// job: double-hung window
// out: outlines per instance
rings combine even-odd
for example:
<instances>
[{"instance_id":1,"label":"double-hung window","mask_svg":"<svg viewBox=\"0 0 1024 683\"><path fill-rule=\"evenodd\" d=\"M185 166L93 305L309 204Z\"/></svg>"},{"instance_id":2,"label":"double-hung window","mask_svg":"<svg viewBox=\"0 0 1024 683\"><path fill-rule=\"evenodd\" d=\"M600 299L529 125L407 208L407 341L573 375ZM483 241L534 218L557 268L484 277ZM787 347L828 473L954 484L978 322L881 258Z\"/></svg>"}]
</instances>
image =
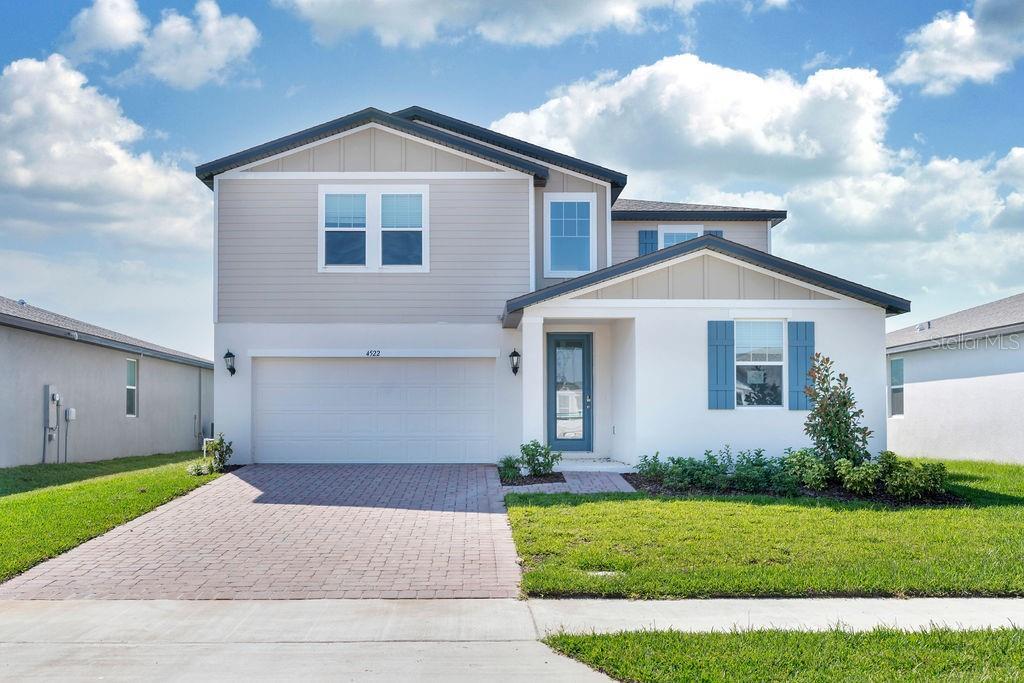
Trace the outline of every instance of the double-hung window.
<instances>
[{"instance_id":1,"label":"double-hung window","mask_svg":"<svg viewBox=\"0 0 1024 683\"><path fill-rule=\"evenodd\" d=\"M784 320L736 320L735 325L735 385L737 406L782 406L784 391Z\"/></svg>"},{"instance_id":2,"label":"double-hung window","mask_svg":"<svg viewBox=\"0 0 1024 683\"><path fill-rule=\"evenodd\" d=\"M138 361L135 359L126 359L126 378L125 413L127 417L136 417L138 414Z\"/></svg>"},{"instance_id":3,"label":"double-hung window","mask_svg":"<svg viewBox=\"0 0 1024 683\"><path fill-rule=\"evenodd\" d=\"M699 237L705 234L711 234L719 237L723 236L723 230L705 230L703 225L660 225L658 229L658 249L664 248Z\"/></svg>"},{"instance_id":4,"label":"double-hung window","mask_svg":"<svg viewBox=\"0 0 1024 683\"><path fill-rule=\"evenodd\" d=\"M319 207L319 271L324 272L429 272L428 187L424 186L321 185Z\"/></svg>"},{"instance_id":5,"label":"double-hung window","mask_svg":"<svg viewBox=\"0 0 1024 683\"><path fill-rule=\"evenodd\" d=\"M544 277L574 277L596 270L598 236L597 231L596 193L545 193L544 218L545 238L544 261Z\"/></svg>"},{"instance_id":6,"label":"double-hung window","mask_svg":"<svg viewBox=\"0 0 1024 683\"><path fill-rule=\"evenodd\" d=\"M893 358L889 360L889 400L890 416L902 416L904 413L904 358Z\"/></svg>"}]
</instances>

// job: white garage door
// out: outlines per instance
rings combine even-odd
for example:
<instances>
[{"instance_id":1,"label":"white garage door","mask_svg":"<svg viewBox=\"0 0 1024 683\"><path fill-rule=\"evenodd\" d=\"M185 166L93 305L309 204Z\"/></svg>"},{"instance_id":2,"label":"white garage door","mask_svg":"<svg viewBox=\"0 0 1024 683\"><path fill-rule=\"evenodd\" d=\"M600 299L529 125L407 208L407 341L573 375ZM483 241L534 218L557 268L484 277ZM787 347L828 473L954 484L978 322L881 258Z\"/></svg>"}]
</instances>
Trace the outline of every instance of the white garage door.
<instances>
[{"instance_id":1,"label":"white garage door","mask_svg":"<svg viewBox=\"0 0 1024 683\"><path fill-rule=\"evenodd\" d=\"M491 462L495 461L494 358L262 358L254 362L254 433L256 462Z\"/></svg>"}]
</instances>

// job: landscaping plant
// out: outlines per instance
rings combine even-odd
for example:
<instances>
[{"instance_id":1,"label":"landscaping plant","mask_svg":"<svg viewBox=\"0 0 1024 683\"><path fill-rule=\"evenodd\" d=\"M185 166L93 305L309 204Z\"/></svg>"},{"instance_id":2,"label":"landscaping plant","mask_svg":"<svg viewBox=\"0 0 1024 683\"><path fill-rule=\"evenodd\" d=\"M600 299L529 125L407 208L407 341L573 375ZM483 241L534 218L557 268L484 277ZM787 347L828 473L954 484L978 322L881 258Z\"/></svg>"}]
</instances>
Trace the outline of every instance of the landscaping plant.
<instances>
[{"instance_id":1,"label":"landscaping plant","mask_svg":"<svg viewBox=\"0 0 1024 683\"><path fill-rule=\"evenodd\" d=\"M831 472L838 459L846 459L856 466L869 457L868 442L873 432L861 423L865 411L858 407L847 377L844 373L836 374L832 359L815 352L808 375L811 382L804 390L813 405L805 422L804 432L811 438L816 452Z\"/></svg>"},{"instance_id":2,"label":"landscaping plant","mask_svg":"<svg viewBox=\"0 0 1024 683\"><path fill-rule=\"evenodd\" d=\"M194 476L202 476L214 473L223 472L233 452L232 442L225 440L223 433L219 433L216 439L204 443L204 457L200 460L189 463L187 467L188 473Z\"/></svg>"},{"instance_id":3,"label":"landscaping plant","mask_svg":"<svg viewBox=\"0 0 1024 683\"><path fill-rule=\"evenodd\" d=\"M555 465L562 459L562 454L552 450L549 445L540 443L537 439L521 445L521 453L520 464L526 467L531 476L542 476L552 474Z\"/></svg>"},{"instance_id":4,"label":"landscaping plant","mask_svg":"<svg viewBox=\"0 0 1024 683\"><path fill-rule=\"evenodd\" d=\"M519 458L509 455L502 458L498 463L499 478L503 482L511 482L517 480L520 476L520 463Z\"/></svg>"}]
</instances>

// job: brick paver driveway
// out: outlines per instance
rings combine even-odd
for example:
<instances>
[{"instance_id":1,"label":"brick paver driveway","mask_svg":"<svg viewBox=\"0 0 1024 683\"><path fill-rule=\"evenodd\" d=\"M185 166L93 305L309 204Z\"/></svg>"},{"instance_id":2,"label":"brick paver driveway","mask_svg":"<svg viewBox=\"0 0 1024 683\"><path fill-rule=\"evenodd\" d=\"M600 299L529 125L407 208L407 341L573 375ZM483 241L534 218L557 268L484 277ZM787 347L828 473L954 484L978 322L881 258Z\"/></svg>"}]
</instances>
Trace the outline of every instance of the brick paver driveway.
<instances>
[{"instance_id":1,"label":"brick paver driveway","mask_svg":"<svg viewBox=\"0 0 1024 683\"><path fill-rule=\"evenodd\" d=\"M494 466L477 465L259 465L240 469L0 585L0 598L234 599L512 597L518 594L519 569Z\"/></svg>"}]
</instances>

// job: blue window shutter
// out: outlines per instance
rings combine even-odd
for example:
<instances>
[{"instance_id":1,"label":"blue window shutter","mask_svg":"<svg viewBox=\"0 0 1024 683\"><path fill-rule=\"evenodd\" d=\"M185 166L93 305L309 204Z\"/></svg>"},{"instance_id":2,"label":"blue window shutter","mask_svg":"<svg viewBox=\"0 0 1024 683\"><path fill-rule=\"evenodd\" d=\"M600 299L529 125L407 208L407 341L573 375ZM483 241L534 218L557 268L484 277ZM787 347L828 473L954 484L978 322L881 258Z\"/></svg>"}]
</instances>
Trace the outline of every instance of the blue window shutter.
<instances>
[{"instance_id":1,"label":"blue window shutter","mask_svg":"<svg viewBox=\"0 0 1024 683\"><path fill-rule=\"evenodd\" d=\"M789 410L809 410L811 406L809 397L804 393L804 388L810 384L807 374L811 366L812 358L815 352L814 343L814 322L799 322L789 321L788 326L789 399Z\"/></svg>"},{"instance_id":2,"label":"blue window shutter","mask_svg":"<svg viewBox=\"0 0 1024 683\"><path fill-rule=\"evenodd\" d=\"M658 234L657 230L640 230L638 234L639 236L639 255L641 256L656 251L658 248Z\"/></svg>"},{"instance_id":3,"label":"blue window shutter","mask_svg":"<svg viewBox=\"0 0 1024 683\"><path fill-rule=\"evenodd\" d=\"M713 235L717 237L723 238L724 234L723 230L705 230L705 234Z\"/></svg>"},{"instance_id":4,"label":"blue window shutter","mask_svg":"<svg viewBox=\"0 0 1024 683\"><path fill-rule=\"evenodd\" d=\"M734 321L708 321L708 409L733 409L736 403L735 392L735 378L734 363L735 359L734 342Z\"/></svg>"}]
</instances>

